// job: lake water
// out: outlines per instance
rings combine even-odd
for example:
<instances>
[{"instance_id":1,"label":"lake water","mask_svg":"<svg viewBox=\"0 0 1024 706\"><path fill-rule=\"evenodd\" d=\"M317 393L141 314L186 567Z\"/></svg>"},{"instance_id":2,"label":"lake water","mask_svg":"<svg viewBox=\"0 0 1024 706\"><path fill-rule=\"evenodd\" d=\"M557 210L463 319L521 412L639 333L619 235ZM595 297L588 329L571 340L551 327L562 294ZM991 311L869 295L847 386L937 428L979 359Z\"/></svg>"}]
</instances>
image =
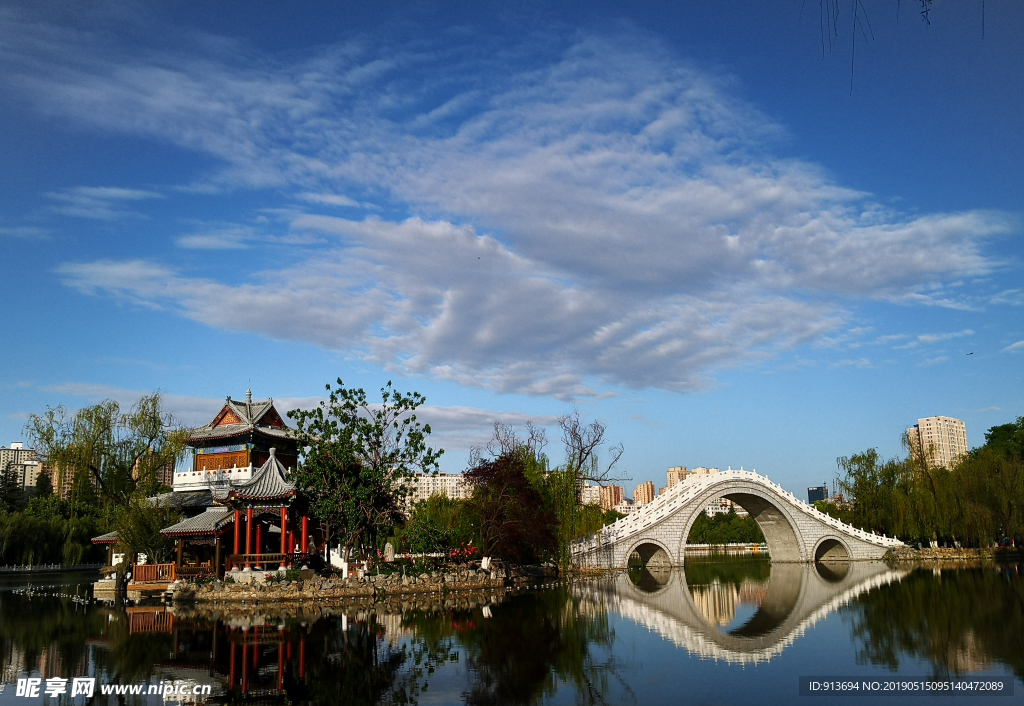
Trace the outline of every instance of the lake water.
<instances>
[{"instance_id":1,"label":"lake water","mask_svg":"<svg viewBox=\"0 0 1024 706\"><path fill-rule=\"evenodd\" d=\"M911 703L1024 703L1024 581L1018 564L992 564L977 568L913 569L870 563L803 566L736 559L690 561L683 570L655 573L644 570L491 599L490 594L458 597L459 607L426 609L358 605L347 608L251 606L238 610L165 610L160 607L117 609L83 600L90 577L83 574L0 576L0 705L44 703L45 697L18 696L17 679L40 678L40 695L50 678L95 677L95 703L231 702L345 704L749 704L904 703L908 694L882 691L800 695L801 676L884 686L915 679L963 686L965 676L984 684L1002 678L1002 692L982 694L953 686L941 695L918 695ZM141 687L175 685L209 690L209 696L101 695L101 686ZM86 696L70 697L70 693L48 699L48 703L87 703Z\"/></svg>"}]
</instances>

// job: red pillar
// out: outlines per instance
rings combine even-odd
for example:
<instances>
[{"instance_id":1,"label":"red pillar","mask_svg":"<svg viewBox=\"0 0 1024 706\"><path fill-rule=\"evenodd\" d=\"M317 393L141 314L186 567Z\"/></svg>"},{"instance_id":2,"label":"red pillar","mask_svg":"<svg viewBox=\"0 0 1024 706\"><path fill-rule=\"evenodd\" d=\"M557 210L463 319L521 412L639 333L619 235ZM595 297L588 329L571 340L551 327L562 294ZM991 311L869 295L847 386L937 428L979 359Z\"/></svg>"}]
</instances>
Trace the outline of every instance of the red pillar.
<instances>
[{"instance_id":1,"label":"red pillar","mask_svg":"<svg viewBox=\"0 0 1024 706\"><path fill-rule=\"evenodd\" d=\"M284 655L283 644L279 643L278 648L278 681L277 688L279 692L283 690L284 664Z\"/></svg>"},{"instance_id":2,"label":"red pillar","mask_svg":"<svg viewBox=\"0 0 1024 706\"><path fill-rule=\"evenodd\" d=\"M236 653L237 643L231 643L230 648L229 688L230 689L234 689L236 678Z\"/></svg>"},{"instance_id":3,"label":"red pillar","mask_svg":"<svg viewBox=\"0 0 1024 706\"><path fill-rule=\"evenodd\" d=\"M289 556L294 550L294 532L289 529L288 536L288 548ZM290 557L288 563L289 568L292 566L291 562Z\"/></svg>"},{"instance_id":4,"label":"red pillar","mask_svg":"<svg viewBox=\"0 0 1024 706\"><path fill-rule=\"evenodd\" d=\"M241 514L239 510L235 510L234 515L234 549L233 553L237 555L240 551L240 534Z\"/></svg>"},{"instance_id":5,"label":"red pillar","mask_svg":"<svg viewBox=\"0 0 1024 706\"><path fill-rule=\"evenodd\" d=\"M302 539L301 550L303 554L308 553L308 517L305 515L303 515L301 523L302 532L301 533Z\"/></svg>"},{"instance_id":6,"label":"red pillar","mask_svg":"<svg viewBox=\"0 0 1024 706\"><path fill-rule=\"evenodd\" d=\"M281 511L281 552L284 556L288 553L287 538L287 508L282 506ZM287 564L287 559L283 556L281 564L281 568L285 568Z\"/></svg>"},{"instance_id":7,"label":"red pillar","mask_svg":"<svg viewBox=\"0 0 1024 706\"><path fill-rule=\"evenodd\" d=\"M243 642L242 653L242 691L244 695L248 690L248 645ZM244 638L244 632L243 634L243 640Z\"/></svg>"},{"instance_id":8,"label":"red pillar","mask_svg":"<svg viewBox=\"0 0 1024 706\"><path fill-rule=\"evenodd\" d=\"M259 557L261 553L262 543L262 523L257 524L256 542L255 549L254 553ZM262 568L258 557L257 559L256 568Z\"/></svg>"},{"instance_id":9,"label":"red pillar","mask_svg":"<svg viewBox=\"0 0 1024 706\"><path fill-rule=\"evenodd\" d=\"M246 532L246 553L247 555L251 554L252 546L252 533L253 511L252 507L250 506L247 511ZM248 558L245 564L245 568L251 568L251 564L249 563Z\"/></svg>"},{"instance_id":10,"label":"red pillar","mask_svg":"<svg viewBox=\"0 0 1024 706\"><path fill-rule=\"evenodd\" d=\"M300 679L304 679L305 669L305 641L304 636L300 637L299 660L299 675Z\"/></svg>"}]
</instances>

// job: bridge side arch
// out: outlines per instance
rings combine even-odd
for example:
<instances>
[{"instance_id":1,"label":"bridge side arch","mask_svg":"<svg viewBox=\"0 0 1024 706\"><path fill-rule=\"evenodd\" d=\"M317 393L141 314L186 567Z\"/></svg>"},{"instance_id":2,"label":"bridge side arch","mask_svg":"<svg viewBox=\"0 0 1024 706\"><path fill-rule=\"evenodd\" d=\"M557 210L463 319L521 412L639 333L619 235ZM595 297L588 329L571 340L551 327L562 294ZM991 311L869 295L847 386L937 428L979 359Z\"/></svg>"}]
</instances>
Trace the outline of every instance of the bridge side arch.
<instances>
[{"instance_id":1,"label":"bridge side arch","mask_svg":"<svg viewBox=\"0 0 1024 706\"><path fill-rule=\"evenodd\" d=\"M681 558L685 556L685 547L694 522L712 500L723 497L734 502L748 512L763 531L772 562L799 562L810 561L811 557L807 556L806 545L798 523L788 507L788 501L767 488L749 483L738 483L734 480L726 480L720 483L709 484L706 490L696 497L691 504L693 510L683 525L677 554Z\"/></svg>"},{"instance_id":2,"label":"bridge side arch","mask_svg":"<svg viewBox=\"0 0 1024 706\"><path fill-rule=\"evenodd\" d=\"M634 552L638 553L645 568L652 569L667 569L681 564L682 555L674 556L670 547L665 543L654 537L646 536L637 539L632 542L628 551L625 555L625 560L624 564L628 564L630 558Z\"/></svg>"},{"instance_id":3,"label":"bridge side arch","mask_svg":"<svg viewBox=\"0 0 1024 706\"><path fill-rule=\"evenodd\" d=\"M825 561L827 562L842 561L848 561L852 558L852 553L848 543L838 536L834 534L827 534L820 538L815 545L813 553L813 558L815 562Z\"/></svg>"}]
</instances>

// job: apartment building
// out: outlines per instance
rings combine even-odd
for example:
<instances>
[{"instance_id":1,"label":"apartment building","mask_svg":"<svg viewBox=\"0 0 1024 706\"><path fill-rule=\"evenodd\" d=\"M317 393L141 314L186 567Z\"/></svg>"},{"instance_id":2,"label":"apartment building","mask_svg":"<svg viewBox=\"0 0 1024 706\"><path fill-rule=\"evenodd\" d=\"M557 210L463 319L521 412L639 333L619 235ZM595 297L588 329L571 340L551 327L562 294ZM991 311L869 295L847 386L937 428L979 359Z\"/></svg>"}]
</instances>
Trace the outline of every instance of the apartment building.
<instances>
[{"instance_id":1,"label":"apartment building","mask_svg":"<svg viewBox=\"0 0 1024 706\"><path fill-rule=\"evenodd\" d=\"M654 501L655 495L655 488L653 482L648 481L638 485L634 491L633 500L635 506L640 507Z\"/></svg>"},{"instance_id":2,"label":"apartment building","mask_svg":"<svg viewBox=\"0 0 1024 706\"><path fill-rule=\"evenodd\" d=\"M442 495L454 499L464 499L469 497L472 491L463 474L454 474L440 473L433 475L420 473L413 476L409 485L412 491L406 502L412 504L427 499L436 494Z\"/></svg>"},{"instance_id":3,"label":"apartment building","mask_svg":"<svg viewBox=\"0 0 1024 706\"><path fill-rule=\"evenodd\" d=\"M916 457L923 456L929 467L952 467L963 456L967 454L968 450L965 424L960 420L953 418L937 416L919 419L917 424L906 431L911 453Z\"/></svg>"},{"instance_id":4,"label":"apartment building","mask_svg":"<svg viewBox=\"0 0 1024 706\"><path fill-rule=\"evenodd\" d=\"M600 505L603 510L607 510L615 508L615 506L623 504L624 498L624 488L620 486L612 485L600 487Z\"/></svg>"}]
</instances>

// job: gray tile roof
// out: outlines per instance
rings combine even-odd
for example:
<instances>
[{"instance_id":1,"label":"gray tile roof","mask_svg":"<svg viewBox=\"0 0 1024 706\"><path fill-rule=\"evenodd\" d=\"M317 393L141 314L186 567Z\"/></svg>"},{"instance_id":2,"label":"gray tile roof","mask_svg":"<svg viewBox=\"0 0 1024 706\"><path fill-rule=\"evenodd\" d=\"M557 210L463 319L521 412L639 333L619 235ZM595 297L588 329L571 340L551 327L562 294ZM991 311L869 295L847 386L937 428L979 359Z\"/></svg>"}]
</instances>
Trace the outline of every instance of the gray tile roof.
<instances>
[{"instance_id":1,"label":"gray tile roof","mask_svg":"<svg viewBox=\"0 0 1024 706\"><path fill-rule=\"evenodd\" d=\"M213 534L233 520L233 509L218 507L216 508L209 508L204 512L161 530L160 533L165 536Z\"/></svg>"},{"instance_id":2,"label":"gray tile roof","mask_svg":"<svg viewBox=\"0 0 1024 706\"><path fill-rule=\"evenodd\" d=\"M257 426L250 424L242 423L217 426L217 427L206 426L194 429L190 435L190 440L198 440L229 437L248 433L255 430L264 435L279 438L290 439L294 437L291 429L280 429L268 426Z\"/></svg>"},{"instance_id":3,"label":"gray tile roof","mask_svg":"<svg viewBox=\"0 0 1024 706\"><path fill-rule=\"evenodd\" d=\"M201 509L212 506L214 502L213 495L210 490L201 490L197 491L187 491L163 493L146 499L152 507L158 504L180 509L191 510Z\"/></svg>"},{"instance_id":4,"label":"gray tile roof","mask_svg":"<svg viewBox=\"0 0 1024 706\"><path fill-rule=\"evenodd\" d=\"M261 500L282 499L296 494L296 485L286 479L287 471L277 458L275 450L271 449L269 458L265 464L253 474L252 478L244 483L226 488L214 490L214 499L218 502L226 502L232 499L247 500Z\"/></svg>"},{"instance_id":5,"label":"gray tile roof","mask_svg":"<svg viewBox=\"0 0 1024 706\"><path fill-rule=\"evenodd\" d=\"M266 400L256 401L251 400L251 393L247 392L246 398L243 402L226 397L225 406L242 422L235 424L226 424L218 426L213 426L213 422L192 432L189 439L199 441L207 439L224 438L248 433L252 431L257 431L262 434L279 438L292 438L292 430L286 426L282 429L266 424L259 423L271 410L283 424L283 419L274 408L272 398ZM217 418L222 416L218 413Z\"/></svg>"},{"instance_id":6,"label":"gray tile roof","mask_svg":"<svg viewBox=\"0 0 1024 706\"><path fill-rule=\"evenodd\" d=\"M91 540L93 544L111 544L116 543L118 539L118 535L116 531L112 531L102 535L95 537Z\"/></svg>"}]
</instances>

